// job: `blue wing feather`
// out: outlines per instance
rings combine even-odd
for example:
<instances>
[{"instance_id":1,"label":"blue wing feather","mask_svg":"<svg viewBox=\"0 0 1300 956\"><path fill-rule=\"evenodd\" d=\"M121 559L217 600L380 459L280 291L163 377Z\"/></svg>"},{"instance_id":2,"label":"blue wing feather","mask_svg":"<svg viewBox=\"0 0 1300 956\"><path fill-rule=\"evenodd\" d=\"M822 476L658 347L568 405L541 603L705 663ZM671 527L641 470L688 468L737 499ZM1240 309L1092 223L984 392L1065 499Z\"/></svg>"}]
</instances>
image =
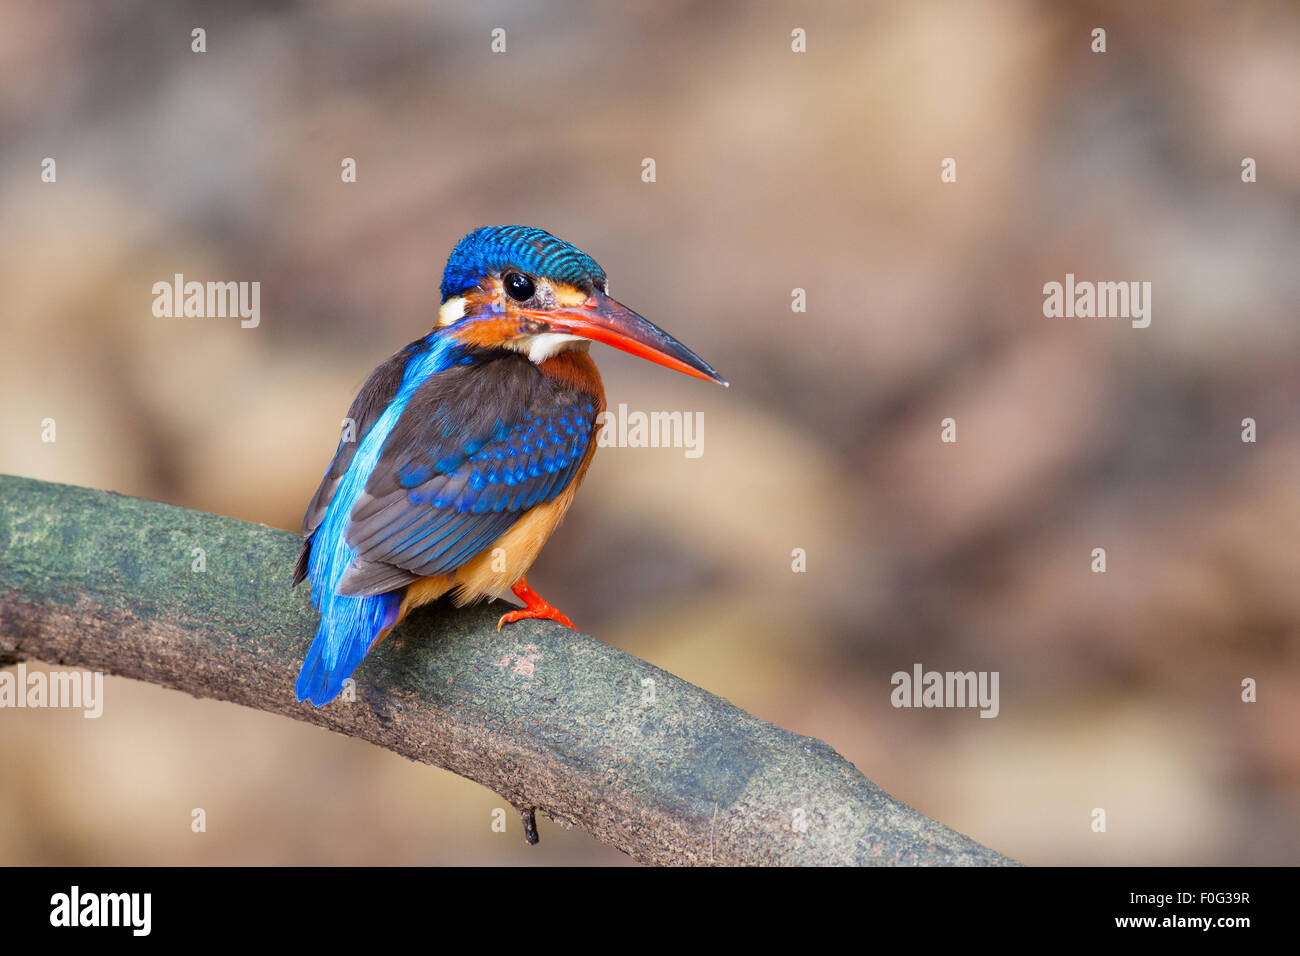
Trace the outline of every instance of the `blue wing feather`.
<instances>
[{"instance_id":1,"label":"blue wing feather","mask_svg":"<svg viewBox=\"0 0 1300 956\"><path fill-rule=\"evenodd\" d=\"M532 507L552 500L567 487L581 467L595 432L595 398L551 380L524 357L499 353L488 362L467 366L458 362L428 380L413 395L400 420L386 438L384 448L351 515L347 534L361 560L340 584L344 593L364 596L388 581L386 569L403 569L418 577L450 573L486 548Z\"/></svg>"}]
</instances>

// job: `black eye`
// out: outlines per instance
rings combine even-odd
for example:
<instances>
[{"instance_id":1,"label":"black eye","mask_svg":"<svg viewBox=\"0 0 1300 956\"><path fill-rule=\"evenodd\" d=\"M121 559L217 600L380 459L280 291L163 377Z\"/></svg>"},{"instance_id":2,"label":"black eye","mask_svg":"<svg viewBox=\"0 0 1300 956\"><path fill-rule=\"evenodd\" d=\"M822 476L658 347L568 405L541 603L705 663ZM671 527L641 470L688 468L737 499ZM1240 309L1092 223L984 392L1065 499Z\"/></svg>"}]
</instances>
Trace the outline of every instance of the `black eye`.
<instances>
[{"instance_id":1,"label":"black eye","mask_svg":"<svg viewBox=\"0 0 1300 956\"><path fill-rule=\"evenodd\" d=\"M532 298L535 292L535 286L533 281L522 273L512 272L506 274L504 278L504 285L507 292L516 301L523 302Z\"/></svg>"}]
</instances>

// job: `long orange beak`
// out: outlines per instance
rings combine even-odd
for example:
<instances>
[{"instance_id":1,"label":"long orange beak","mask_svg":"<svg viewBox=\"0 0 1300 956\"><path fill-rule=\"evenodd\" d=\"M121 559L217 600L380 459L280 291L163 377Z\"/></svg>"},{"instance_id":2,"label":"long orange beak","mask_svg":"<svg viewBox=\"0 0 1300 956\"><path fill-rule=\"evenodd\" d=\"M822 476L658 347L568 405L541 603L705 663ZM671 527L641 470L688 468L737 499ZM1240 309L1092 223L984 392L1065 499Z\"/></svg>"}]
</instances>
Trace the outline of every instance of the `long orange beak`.
<instances>
[{"instance_id":1,"label":"long orange beak","mask_svg":"<svg viewBox=\"0 0 1300 956\"><path fill-rule=\"evenodd\" d=\"M547 323L554 332L575 335L605 344L671 369L726 387L730 384L707 363L692 351L663 330L602 292L596 291L581 305L546 313L536 312L531 314Z\"/></svg>"}]
</instances>

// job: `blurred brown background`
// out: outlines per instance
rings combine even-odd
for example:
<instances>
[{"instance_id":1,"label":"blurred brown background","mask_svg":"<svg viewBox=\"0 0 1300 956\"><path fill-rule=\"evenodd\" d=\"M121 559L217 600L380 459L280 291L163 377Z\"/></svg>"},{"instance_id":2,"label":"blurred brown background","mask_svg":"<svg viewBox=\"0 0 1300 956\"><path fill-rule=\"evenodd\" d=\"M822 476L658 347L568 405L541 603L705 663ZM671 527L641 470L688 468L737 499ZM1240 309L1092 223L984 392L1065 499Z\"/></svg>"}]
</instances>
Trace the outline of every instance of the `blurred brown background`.
<instances>
[{"instance_id":1,"label":"blurred brown background","mask_svg":"<svg viewBox=\"0 0 1300 956\"><path fill-rule=\"evenodd\" d=\"M899 799L1026 863L1294 863L1300 860L1300 386L1300 148L1300 14L1294 4L810 3L559 3L524 11L505 3L34 3L7 3L0 32L0 471L108 489L294 529L335 445L339 421L368 370L431 326L446 253L473 226L534 223L576 243L606 267L616 296L685 340L733 381L726 392L597 346L612 405L705 412L704 457L689 461L679 449L602 449L572 512L529 579L585 629L789 729L823 738ZM623 862L621 854L543 820L541 847L489 830L496 795L447 773L287 720L110 677L103 719L50 711L0 711L0 863ZM891 708L889 676L918 662L928 669L1000 671L1002 714ZM1070 272L1082 279L1152 281L1152 322L1044 318L1042 286ZM178 272L194 279L261 281L262 321L154 318L151 285ZM208 833L190 833L190 808L207 810ZM939 421L957 419L959 442L940 443ZM1259 703L1240 702L1242 678L1259 681ZM1090 573L1093 547L1107 548L1108 573ZM1107 809L1108 833L1090 832L1091 808ZM940 183L942 158L957 158L958 182ZM340 182L342 158L358 160L358 183ZM807 549L808 573L791 573L791 549ZM791 313L792 288L807 289L808 313ZM507 53L490 53L492 28L506 28ZM1108 53L1089 52L1096 26L1107 28ZM1245 416L1258 420L1259 442L1239 440ZM57 159L57 184L39 181L45 156ZM1259 183L1240 181L1245 156L1258 161ZM57 443L40 442L43 418L57 419ZM641 182L642 157L657 160L657 183ZM807 54L790 52L794 27L807 30ZM191 29L202 26L208 52L191 53Z\"/></svg>"}]
</instances>

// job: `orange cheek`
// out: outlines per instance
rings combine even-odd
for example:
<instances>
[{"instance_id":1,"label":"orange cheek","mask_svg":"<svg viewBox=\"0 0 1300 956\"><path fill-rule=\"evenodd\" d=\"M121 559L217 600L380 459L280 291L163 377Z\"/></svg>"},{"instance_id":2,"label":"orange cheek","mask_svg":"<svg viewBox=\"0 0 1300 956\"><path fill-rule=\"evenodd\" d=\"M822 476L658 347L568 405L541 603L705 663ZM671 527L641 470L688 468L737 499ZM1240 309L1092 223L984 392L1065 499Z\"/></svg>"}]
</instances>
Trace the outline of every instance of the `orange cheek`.
<instances>
[{"instance_id":1,"label":"orange cheek","mask_svg":"<svg viewBox=\"0 0 1300 956\"><path fill-rule=\"evenodd\" d=\"M476 319L455 328L454 334L457 339L467 345L474 347L494 347L516 338L520 333L520 320L503 315L499 318L491 319Z\"/></svg>"},{"instance_id":2,"label":"orange cheek","mask_svg":"<svg viewBox=\"0 0 1300 956\"><path fill-rule=\"evenodd\" d=\"M467 294L465 311L470 315L479 315L485 317L463 320L452 328L452 335L469 347L496 347L520 335L521 317L513 313L505 299L498 282L490 288L478 288ZM494 309L504 309L494 317L488 317Z\"/></svg>"}]
</instances>

